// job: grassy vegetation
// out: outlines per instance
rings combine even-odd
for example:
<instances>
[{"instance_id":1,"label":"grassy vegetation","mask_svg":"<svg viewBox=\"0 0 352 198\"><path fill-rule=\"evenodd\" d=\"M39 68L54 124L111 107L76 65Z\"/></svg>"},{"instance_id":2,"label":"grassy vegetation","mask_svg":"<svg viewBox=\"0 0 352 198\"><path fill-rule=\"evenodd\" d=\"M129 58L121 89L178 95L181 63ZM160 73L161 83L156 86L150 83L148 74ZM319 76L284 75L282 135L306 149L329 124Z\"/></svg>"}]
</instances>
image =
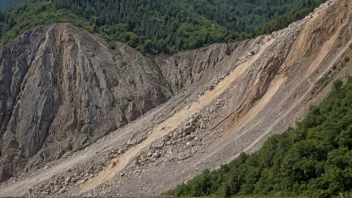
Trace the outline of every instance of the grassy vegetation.
<instances>
[{"instance_id":1,"label":"grassy vegetation","mask_svg":"<svg viewBox=\"0 0 352 198\"><path fill-rule=\"evenodd\" d=\"M271 197L294 197L298 196L317 197L339 197L339 193L346 193L344 197L350 197L349 193L352 189L352 79L350 79L344 87L342 81L335 81L333 90L328 97L321 103L319 107L312 106L309 113L302 122L297 123L297 129L289 129L281 135L275 135L267 140L263 147L256 153L249 155L243 153L235 160L217 170L211 171L206 171L186 184L179 185L176 189L169 191L168 193L177 197L185 197L189 196L196 197L206 196L225 197L246 197L250 196L260 197L264 196Z\"/></svg>"},{"instance_id":2,"label":"grassy vegetation","mask_svg":"<svg viewBox=\"0 0 352 198\"><path fill-rule=\"evenodd\" d=\"M346 65L350 60L349 56L351 51L350 51L346 57L339 63L341 64L335 64L329 72L328 70L328 74L327 72L322 78L321 77L315 85L311 93L311 95L313 95L317 93L323 88L327 86L331 81L335 75L339 73ZM351 49L351 44L350 47Z\"/></svg>"},{"instance_id":3,"label":"grassy vegetation","mask_svg":"<svg viewBox=\"0 0 352 198\"><path fill-rule=\"evenodd\" d=\"M85 124L83 120L79 120L78 124L77 125L77 129L80 133Z\"/></svg>"},{"instance_id":4,"label":"grassy vegetation","mask_svg":"<svg viewBox=\"0 0 352 198\"><path fill-rule=\"evenodd\" d=\"M337 68L338 67L334 66L332 71L330 71L321 78L318 80L313 89L311 93L311 95L313 95L317 93L322 89L325 87L331 82L332 76L338 72L337 69ZM334 69L335 67L336 69Z\"/></svg>"}]
</instances>

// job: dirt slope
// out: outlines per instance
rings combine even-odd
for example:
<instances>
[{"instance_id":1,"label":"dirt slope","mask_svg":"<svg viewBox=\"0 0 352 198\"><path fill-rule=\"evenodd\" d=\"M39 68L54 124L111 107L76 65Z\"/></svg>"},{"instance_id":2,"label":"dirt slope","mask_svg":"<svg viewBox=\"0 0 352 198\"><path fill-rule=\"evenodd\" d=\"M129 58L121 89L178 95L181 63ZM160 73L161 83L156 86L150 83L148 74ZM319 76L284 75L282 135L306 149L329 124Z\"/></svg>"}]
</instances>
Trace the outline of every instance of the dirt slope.
<instances>
[{"instance_id":1,"label":"dirt slope","mask_svg":"<svg viewBox=\"0 0 352 198\"><path fill-rule=\"evenodd\" d=\"M118 90L115 96L125 98L127 93L134 95L142 94L131 106L139 112L133 119L128 119L125 112L120 114L124 116L129 124L108 135L81 151L73 153L68 152L62 159L49 163L45 168L23 174L4 183L0 191L0 196L18 196L27 194L40 195L63 194L68 195L155 195L191 178L207 168L214 168L233 159L242 151L249 152L256 151L269 135L282 132L304 116L311 104L318 104L327 94L331 88L331 82L335 79L346 79L352 72L352 66L350 62L345 61L345 57L352 57L350 48L352 31L351 19L352 3L346 0L329 1L303 20L290 25L290 27L273 34L234 44L219 44L200 49L162 57L146 57L123 45L118 45L117 52L107 50L99 39L69 25L54 25L42 27L41 31L44 36L37 46L46 46L50 43L50 50L39 47L47 56L35 52L34 60L56 56L52 54L72 53L87 48L85 42L80 42L82 34L88 37L95 49L90 50L98 60L91 64L97 74L104 64L99 63L112 55L110 68L116 62L126 61L128 65L132 65L131 74L137 68L143 71L142 79L148 79L146 84L134 79L138 86L131 90L126 91ZM58 67L69 65L84 69L86 64L72 64L77 54L63 58L57 63ZM147 111L139 106L147 95L152 102L151 108L169 99L166 103L159 106L137 119L135 119ZM66 43L68 35L72 35L76 40L73 45ZM70 94L67 88L58 89L57 94ZM54 34L53 28L60 32L50 41L50 34ZM66 80L59 80L60 84L81 82ZM148 94L148 90L156 88L158 93L154 95ZM119 82L129 78L128 74L117 78ZM114 91L102 91L101 98ZM46 66L56 61L46 58ZM111 72L111 79L120 74ZM91 100L92 104L99 104L102 102ZM30 63L32 69L40 67ZM19 91L24 98L27 92ZM30 79L30 75L25 72L25 78ZM22 149L8 146L1 148ZM18 130L6 130L19 134ZM18 121L20 116L11 116ZM133 63L136 59L140 60L138 64ZM106 119L110 115L106 109ZM327 76L324 81L320 80L323 76ZM98 124L104 121L93 120ZM32 161L36 157L28 156ZM99 127L92 127L100 132ZM60 46L67 46L68 50ZM111 100L115 103L120 100Z\"/></svg>"}]
</instances>

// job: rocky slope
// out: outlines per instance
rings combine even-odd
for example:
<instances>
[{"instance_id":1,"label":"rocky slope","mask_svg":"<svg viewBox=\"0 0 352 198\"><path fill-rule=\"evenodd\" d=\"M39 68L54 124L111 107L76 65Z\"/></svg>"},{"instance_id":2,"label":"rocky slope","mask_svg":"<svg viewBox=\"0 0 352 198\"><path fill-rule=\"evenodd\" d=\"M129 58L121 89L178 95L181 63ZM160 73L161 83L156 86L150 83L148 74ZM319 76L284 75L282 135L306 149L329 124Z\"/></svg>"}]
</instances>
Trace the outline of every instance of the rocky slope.
<instances>
[{"instance_id":1,"label":"rocky slope","mask_svg":"<svg viewBox=\"0 0 352 198\"><path fill-rule=\"evenodd\" d=\"M348 0L330 0L304 19L279 32L234 44L218 44L197 50L184 52L169 56L150 57L144 56L124 45L118 43L117 50L109 50L100 38L67 24L62 24L43 26L27 33L10 45L1 49L0 83L1 87L1 151L2 181L12 175L16 176L0 187L0 196L25 195L28 191L33 195L72 194L100 195L151 195L160 193L194 176L206 168L214 168L234 158L242 151L249 152L257 149L269 135L282 132L304 116L311 104L318 104L327 94L334 79L346 79L352 72L352 65L345 57L352 57L350 46L352 30L351 19L352 3ZM105 137L92 144L95 140L105 135ZM46 164L44 168L34 170Z\"/></svg>"},{"instance_id":2,"label":"rocky slope","mask_svg":"<svg viewBox=\"0 0 352 198\"><path fill-rule=\"evenodd\" d=\"M7 179L8 175L15 174L23 169L29 169L34 166L59 158L68 151L75 151L97 139L137 118L144 113L169 99L172 95L167 81L162 77L162 73L151 60L124 46L119 46L118 50L110 52L101 41L85 32L66 24L58 24L39 27L25 34L12 44L0 50L0 64L1 103L0 107L1 143L1 180Z\"/></svg>"},{"instance_id":3,"label":"rocky slope","mask_svg":"<svg viewBox=\"0 0 352 198\"><path fill-rule=\"evenodd\" d=\"M189 88L194 82L198 81L214 67L220 58L233 49L232 45L222 45L214 46L204 51L194 51L190 57L187 53L179 54L175 59L167 57L156 60L145 56L123 44L117 44L117 50L109 50L106 43L93 35L68 24L58 24L39 27L23 35L10 45L1 49L0 57L1 63L1 104L0 108L1 140L0 182L6 180L9 176L16 175L24 169L29 170L61 157L68 152L73 152L83 148L103 136L121 127L134 120L153 108L167 101L174 93L178 93L184 88ZM208 57L208 62L201 63L204 57ZM178 66L178 60L187 60ZM193 65L199 66L196 70L192 69Z\"/></svg>"}]
</instances>

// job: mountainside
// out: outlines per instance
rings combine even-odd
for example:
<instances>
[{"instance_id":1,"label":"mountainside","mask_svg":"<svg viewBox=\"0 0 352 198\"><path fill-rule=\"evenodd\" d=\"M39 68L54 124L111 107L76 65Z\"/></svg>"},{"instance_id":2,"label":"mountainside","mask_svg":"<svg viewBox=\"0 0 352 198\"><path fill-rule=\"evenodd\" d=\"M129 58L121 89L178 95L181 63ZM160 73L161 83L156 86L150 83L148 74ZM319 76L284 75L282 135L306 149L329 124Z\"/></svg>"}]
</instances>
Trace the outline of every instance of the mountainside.
<instances>
[{"instance_id":1,"label":"mountainside","mask_svg":"<svg viewBox=\"0 0 352 198\"><path fill-rule=\"evenodd\" d=\"M352 57L350 48L352 32L351 20L352 4L349 0L330 0L303 19L282 30L252 39L229 44L216 44L195 50L160 56L145 55L124 44L107 42L96 35L69 24L55 24L40 26L24 34L10 44L0 49L0 84L1 98L0 102L1 148L1 181L0 196L45 195L131 195L155 195L170 189L210 168L215 168L234 159L242 152L252 152L258 150L268 136L283 132L306 114L311 104L319 104L328 94L335 79L346 80L352 73L351 62L347 60ZM116 46L109 49L109 44Z\"/></svg>"},{"instance_id":2,"label":"mountainside","mask_svg":"<svg viewBox=\"0 0 352 198\"><path fill-rule=\"evenodd\" d=\"M12 172L57 159L70 150L74 151L134 120L149 110L163 103L172 96L172 90L158 67L149 59L125 46L121 45L118 50L110 52L100 40L80 30L69 25L49 25L40 27L21 36L14 44L0 49L1 71L1 90L2 102L0 108L1 115L2 153L2 173L0 177L2 181ZM28 164L27 159L34 157Z\"/></svg>"},{"instance_id":3,"label":"mountainside","mask_svg":"<svg viewBox=\"0 0 352 198\"><path fill-rule=\"evenodd\" d=\"M342 88L343 82L338 80L334 82L334 86L330 96L326 99L317 107L312 106L309 113L304 120L298 123L296 129L291 128L281 135L276 135L268 139L260 150L251 155L242 154L235 160L228 164L224 165L219 169L211 172L208 170L185 184L180 185L174 190L167 192L175 197L197 197L204 196L227 197L238 195L257 195L258 197L268 195L276 195L275 197L293 196L328 197L336 196L341 193L348 198L351 194L352 188L351 182L352 178L351 172L352 158L352 116L352 78L349 78L347 84ZM349 55L341 64L331 71L339 70L350 60L351 52ZM330 77L324 77L324 82Z\"/></svg>"},{"instance_id":4,"label":"mountainside","mask_svg":"<svg viewBox=\"0 0 352 198\"><path fill-rule=\"evenodd\" d=\"M223 0L209 1L199 0L195 1L177 0L118 0L114 1L102 0L97 1L93 0L25 0L21 4L0 14L0 43L5 44L11 41L19 35L39 25L51 23L71 23L77 26L82 27L91 32L99 33L104 39L123 42L143 53L153 54L172 53L187 49L192 49L219 42L232 42L236 40L243 40L257 35L271 32L287 26L290 23L302 18L325 0L258 0L254 1L248 0L239 0L233 1Z\"/></svg>"}]
</instances>

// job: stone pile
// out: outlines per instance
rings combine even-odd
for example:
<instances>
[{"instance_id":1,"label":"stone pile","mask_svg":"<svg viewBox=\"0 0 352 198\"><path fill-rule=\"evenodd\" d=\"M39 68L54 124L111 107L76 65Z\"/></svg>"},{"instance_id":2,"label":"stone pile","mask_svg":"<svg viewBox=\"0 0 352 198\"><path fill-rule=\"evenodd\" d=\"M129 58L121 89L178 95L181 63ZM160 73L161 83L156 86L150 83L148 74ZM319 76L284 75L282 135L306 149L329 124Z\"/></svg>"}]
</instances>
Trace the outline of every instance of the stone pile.
<instances>
[{"instance_id":1,"label":"stone pile","mask_svg":"<svg viewBox=\"0 0 352 198\"><path fill-rule=\"evenodd\" d=\"M50 180L50 181L34 187L34 188L29 191L29 195L34 196L52 195L57 194L62 194L67 193L67 190L77 185L80 185L84 183L89 179L95 177L98 173L102 171L108 166L114 166L114 163L111 163L112 160L118 157L123 154L132 147L140 143L146 139L147 135L143 133L143 134L135 138L128 140L121 148L115 149L110 150L96 159L82 165L77 166L70 170L66 173L55 177Z\"/></svg>"},{"instance_id":2,"label":"stone pile","mask_svg":"<svg viewBox=\"0 0 352 198\"><path fill-rule=\"evenodd\" d=\"M140 155L137 161L136 165L140 168L157 165L164 164L171 162L186 160L196 153L202 150L205 146L203 139L205 135L202 132L207 128L207 124L210 119L206 116L197 115L199 116L192 117L185 121L180 127L164 137L153 142L149 148ZM220 99L216 104L220 106L222 102Z\"/></svg>"}]
</instances>

